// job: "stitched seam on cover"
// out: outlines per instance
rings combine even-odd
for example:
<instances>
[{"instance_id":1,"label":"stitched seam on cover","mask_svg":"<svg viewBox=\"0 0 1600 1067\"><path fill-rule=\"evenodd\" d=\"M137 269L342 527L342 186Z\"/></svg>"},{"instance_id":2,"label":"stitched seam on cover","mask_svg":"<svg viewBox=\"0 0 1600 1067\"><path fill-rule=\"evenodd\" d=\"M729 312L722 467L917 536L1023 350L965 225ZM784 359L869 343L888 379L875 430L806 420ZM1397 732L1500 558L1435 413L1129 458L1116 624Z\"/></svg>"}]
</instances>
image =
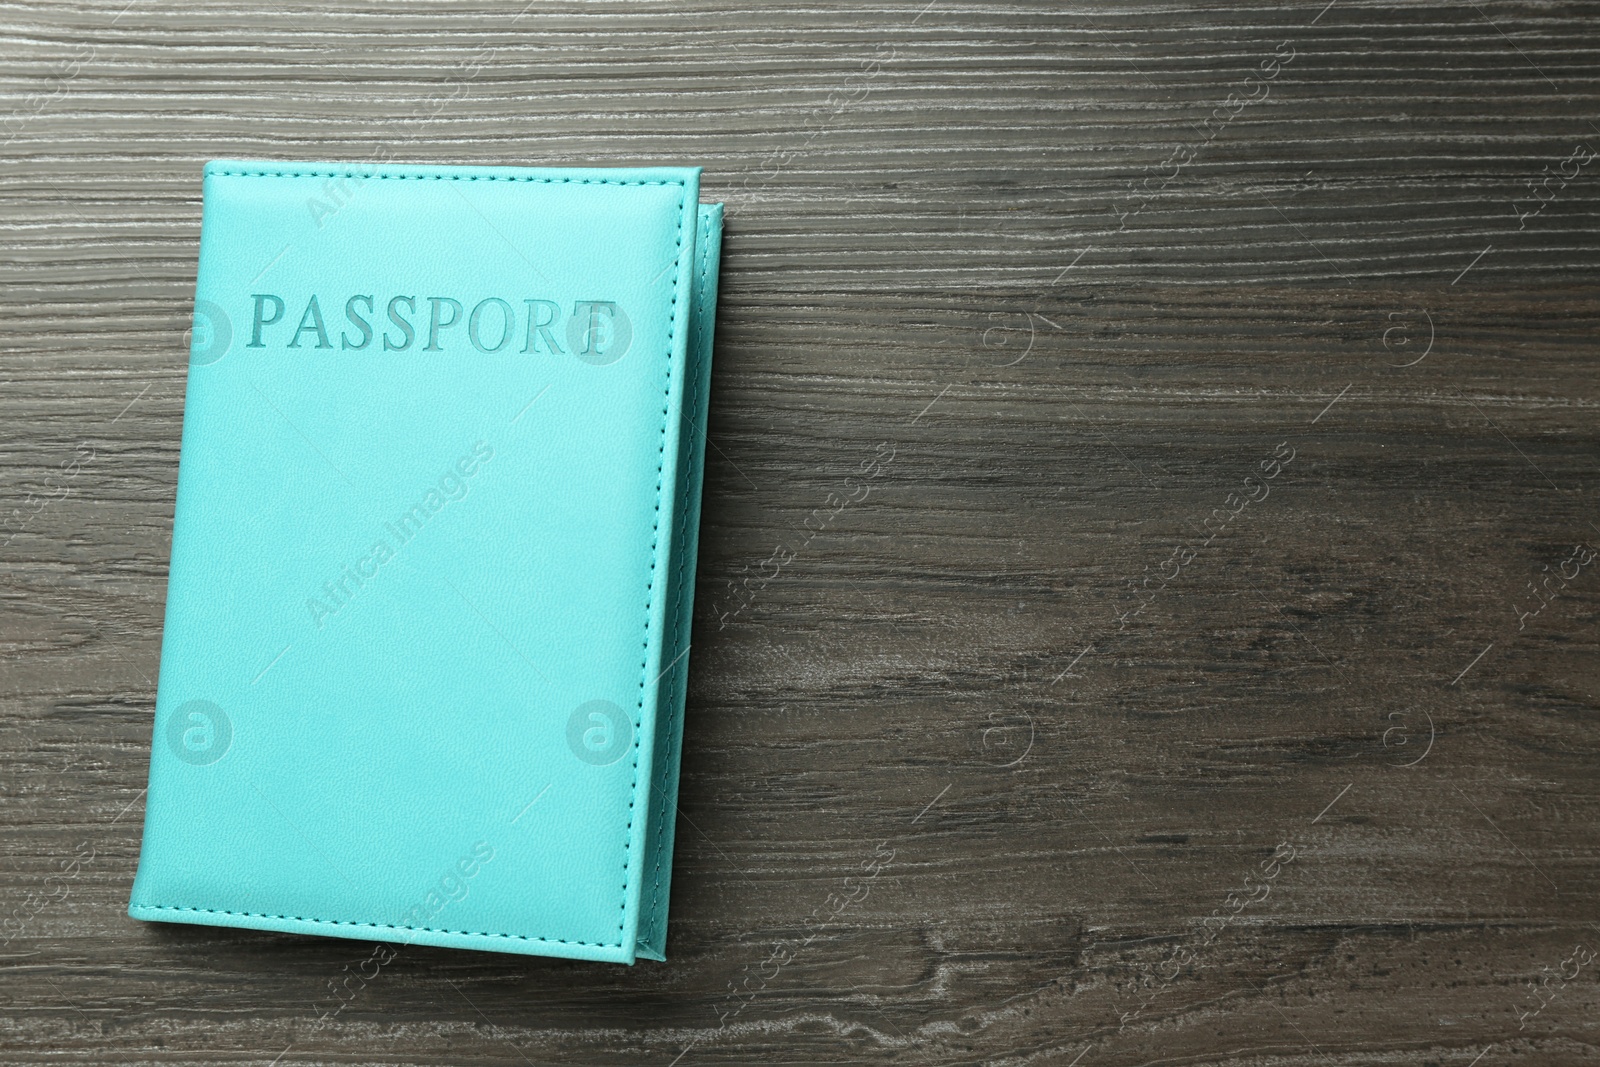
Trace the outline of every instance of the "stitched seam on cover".
<instances>
[{"instance_id":1,"label":"stitched seam on cover","mask_svg":"<svg viewBox=\"0 0 1600 1067\"><path fill-rule=\"evenodd\" d=\"M676 585L681 598L683 592L687 533L689 482L692 475L692 464L685 464L683 495L677 503L680 510ZM641 940L646 941L654 937L656 929L656 905L659 898L662 855L665 849L666 835L658 831L651 902L647 914L649 926ZM709 227L699 238L700 248L699 288L695 292L695 303L703 303L705 298L706 272L710 257ZM661 790L664 802L674 740L682 720L682 709L676 709L669 728L667 751L661 770ZM696 402L699 395L699 377L707 361L696 356L693 379L685 384L684 410L688 412L690 403ZM678 666L675 661L672 676L675 689ZM690 312L699 320L699 307ZM682 624L675 619L675 627ZM682 669L688 669L685 662ZM663 813L663 819L670 817Z\"/></svg>"},{"instance_id":2,"label":"stitched seam on cover","mask_svg":"<svg viewBox=\"0 0 1600 1067\"><path fill-rule=\"evenodd\" d=\"M670 392L672 384L672 338L675 325L677 288L674 284L669 337L666 380L664 388L658 459L655 511L657 515L652 527L651 564L651 576L646 607L644 654L641 664L638 706L642 725L648 670L649 622L656 596L657 548L659 544L659 526L665 452L665 438L670 407ZM634 744L634 783L629 805L628 843L625 847L625 872L627 871L627 859L631 851L631 829L637 797L637 769L640 740L636 733ZM675 275L681 262L682 244L683 199L680 191L678 214L678 228L675 240L677 249L673 265ZM626 900L629 878L625 873L622 908L625 916ZM686 312L686 327L693 310L692 304ZM665 634L667 621L664 615L663 638ZM657 700L657 722L658 726L660 708ZM619 932L623 927L623 921L619 918Z\"/></svg>"},{"instance_id":3,"label":"stitched seam on cover","mask_svg":"<svg viewBox=\"0 0 1600 1067\"><path fill-rule=\"evenodd\" d=\"M608 948L621 946L617 944L598 942L590 942L486 931L453 930L441 928L407 926L398 924L376 923L347 920L335 920L296 916L183 906L134 904L132 910L190 912L285 920L322 925L348 926L368 928L492 937L558 944Z\"/></svg>"},{"instance_id":4,"label":"stitched seam on cover","mask_svg":"<svg viewBox=\"0 0 1600 1067\"><path fill-rule=\"evenodd\" d=\"M527 177L508 175L401 174L378 172L260 170L256 171L216 171L207 172L219 176L260 177L353 177L408 180L517 181L544 184L587 184L629 186L676 186L681 190L676 212L674 275L682 258L683 182L671 180L647 181ZM617 943L591 942L496 932L458 931L434 928L246 912L185 906L138 904L131 907L143 910L188 912L277 919L315 924L495 937L545 943L611 948L622 948L623 919L618 921L619 939ZM675 285L670 305L666 358L667 370L658 459L655 511L650 549L651 567L644 626L646 656L641 665L639 710L642 725L645 679L648 667L649 622L654 601L665 439L671 384L671 358L675 336L677 291ZM630 788L629 819L624 842L624 880L620 907L625 915L630 877L628 871L631 848L631 831L637 799L639 738L636 733L632 766L633 780Z\"/></svg>"},{"instance_id":5,"label":"stitched seam on cover","mask_svg":"<svg viewBox=\"0 0 1600 1067\"><path fill-rule=\"evenodd\" d=\"M372 171L365 172L353 171L214 170L207 173L220 176L261 177L324 177L377 178L383 180L509 181L543 184L594 184L628 186L683 186L682 181L558 178L508 175L415 174Z\"/></svg>"}]
</instances>

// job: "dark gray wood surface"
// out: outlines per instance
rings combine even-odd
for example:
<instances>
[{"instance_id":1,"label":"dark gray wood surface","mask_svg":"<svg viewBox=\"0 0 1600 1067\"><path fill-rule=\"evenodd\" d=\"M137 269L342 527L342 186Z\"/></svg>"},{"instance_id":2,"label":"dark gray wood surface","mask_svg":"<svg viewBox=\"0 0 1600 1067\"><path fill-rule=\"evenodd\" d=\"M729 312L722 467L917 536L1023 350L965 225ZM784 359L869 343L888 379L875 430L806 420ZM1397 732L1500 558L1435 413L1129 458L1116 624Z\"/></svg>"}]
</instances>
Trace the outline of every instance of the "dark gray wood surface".
<instances>
[{"instance_id":1,"label":"dark gray wood surface","mask_svg":"<svg viewBox=\"0 0 1600 1067\"><path fill-rule=\"evenodd\" d=\"M1490 1065L1600 1063L1600 675L1597 330L1600 326L1600 6L1594 3L1069 5L1037 2L727 8L690 4L11 2L0 5L0 618L1 1062L22 1064L893 1063ZM515 164L703 164L706 196L729 205L668 963L610 966L410 947L371 980L346 981L369 952L361 942L139 924L123 913L138 851L175 482L204 159L361 159L386 150L402 161ZM864 496L844 486L875 455L882 461ZM329 1018L332 982L356 994Z\"/></svg>"}]
</instances>

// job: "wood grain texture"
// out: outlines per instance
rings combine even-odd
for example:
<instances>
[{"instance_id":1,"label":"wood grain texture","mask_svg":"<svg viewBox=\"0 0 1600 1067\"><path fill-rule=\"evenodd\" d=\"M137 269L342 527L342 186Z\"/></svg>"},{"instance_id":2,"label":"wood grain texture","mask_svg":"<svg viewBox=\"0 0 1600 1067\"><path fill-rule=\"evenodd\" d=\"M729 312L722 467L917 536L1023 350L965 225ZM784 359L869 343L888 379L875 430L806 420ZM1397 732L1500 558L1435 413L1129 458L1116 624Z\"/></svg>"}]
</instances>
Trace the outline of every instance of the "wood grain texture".
<instances>
[{"instance_id":1,"label":"wood grain texture","mask_svg":"<svg viewBox=\"0 0 1600 1067\"><path fill-rule=\"evenodd\" d=\"M1599 540L1600 162L1576 163L1600 142L1600 4L1065 4L1036 0L748 8L691 3L276 3L8 0L0 11L0 652L0 919L0 1061L10 1064L900 1063L1337 1065L1600 1063L1600 565L1531 590ZM706 197L728 203L669 958L633 969L410 947L369 980L363 943L135 923L123 914L138 852L176 473L202 162L215 156L363 160L382 154L419 163L703 164Z\"/></svg>"}]
</instances>

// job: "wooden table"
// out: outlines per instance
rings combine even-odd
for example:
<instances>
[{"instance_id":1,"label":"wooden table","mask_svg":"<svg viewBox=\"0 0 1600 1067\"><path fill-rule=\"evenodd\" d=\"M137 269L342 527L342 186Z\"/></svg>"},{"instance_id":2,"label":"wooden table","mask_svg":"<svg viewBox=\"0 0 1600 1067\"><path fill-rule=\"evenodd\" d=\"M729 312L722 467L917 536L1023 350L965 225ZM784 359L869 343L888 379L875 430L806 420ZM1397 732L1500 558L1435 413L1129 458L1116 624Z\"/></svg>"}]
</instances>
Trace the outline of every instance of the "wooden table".
<instances>
[{"instance_id":1,"label":"wooden table","mask_svg":"<svg viewBox=\"0 0 1600 1067\"><path fill-rule=\"evenodd\" d=\"M0 1060L8 1064L757 1064L874 1061L914 1064L1570 1064L1600 1059L1600 619L1596 334L1600 326L1600 4L1311 4L1282 7L927 3L722 9L706 4L267 4L25 0L0 7L0 368L2 834ZM134 923L123 913L138 852L175 484L204 159L368 159L384 149L409 162L705 166L706 197L728 205L669 957L630 968L412 947L368 981L361 942ZM334 985L356 994L328 1016Z\"/></svg>"}]
</instances>

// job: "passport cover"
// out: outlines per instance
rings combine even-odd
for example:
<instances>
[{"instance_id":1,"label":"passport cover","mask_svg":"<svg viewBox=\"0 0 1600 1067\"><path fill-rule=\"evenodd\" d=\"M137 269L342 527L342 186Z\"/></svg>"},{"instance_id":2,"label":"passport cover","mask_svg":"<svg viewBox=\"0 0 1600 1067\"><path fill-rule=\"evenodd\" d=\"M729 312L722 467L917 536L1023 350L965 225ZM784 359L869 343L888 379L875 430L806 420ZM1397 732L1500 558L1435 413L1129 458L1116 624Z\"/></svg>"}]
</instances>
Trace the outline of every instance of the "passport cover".
<instances>
[{"instance_id":1,"label":"passport cover","mask_svg":"<svg viewBox=\"0 0 1600 1067\"><path fill-rule=\"evenodd\" d=\"M550 169L212 161L205 169L200 254L144 836L128 914L144 919L623 962L664 958L722 208L698 203L699 169Z\"/></svg>"}]
</instances>

